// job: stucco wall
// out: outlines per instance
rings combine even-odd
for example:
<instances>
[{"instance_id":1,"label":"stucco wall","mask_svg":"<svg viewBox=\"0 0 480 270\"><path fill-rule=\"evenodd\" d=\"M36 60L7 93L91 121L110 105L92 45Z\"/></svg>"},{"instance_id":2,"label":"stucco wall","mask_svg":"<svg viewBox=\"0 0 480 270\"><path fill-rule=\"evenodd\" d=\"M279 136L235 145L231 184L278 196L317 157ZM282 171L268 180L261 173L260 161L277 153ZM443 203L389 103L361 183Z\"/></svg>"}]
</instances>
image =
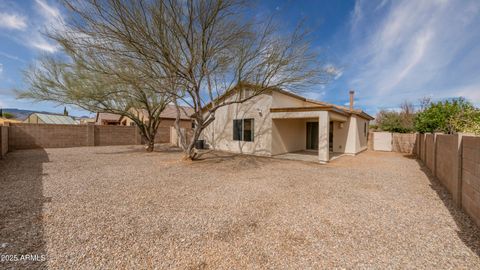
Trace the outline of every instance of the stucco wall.
<instances>
[{"instance_id":1,"label":"stucco wall","mask_svg":"<svg viewBox=\"0 0 480 270\"><path fill-rule=\"evenodd\" d=\"M272 123L272 155L274 155L302 150L306 149L306 119L275 119Z\"/></svg>"},{"instance_id":2,"label":"stucco wall","mask_svg":"<svg viewBox=\"0 0 480 270\"><path fill-rule=\"evenodd\" d=\"M271 133L272 121L270 115L270 110L272 102L272 96L269 94L262 94L243 103L237 104L233 104L219 108L215 115L215 119L203 132L202 136L210 147L214 149L238 153L262 155L271 155ZM233 140L233 119L245 119L250 118L254 119L254 142L236 141ZM227 100L235 99L235 96L231 96Z\"/></svg>"},{"instance_id":3,"label":"stucco wall","mask_svg":"<svg viewBox=\"0 0 480 270\"><path fill-rule=\"evenodd\" d=\"M357 151L357 145L359 145L357 142L359 138L357 132L357 123L356 118L350 117L346 124L348 131L347 139L345 149L345 153L355 154Z\"/></svg>"},{"instance_id":4,"label":"stucco wall","mask_svg":"<svg viewBox=\"0 0 480 270\"><path fill-rule=\"evenodd\" d=\"M8 135L9 127L7 126L0 126L0 159L4 157L8 151Z\"/></svg>"},{"instance_id":5,"label":"stucco wall","mask_svg":"<svg viewBox=\"0 0 480 270\"><path fill-rule=\"evenodd\" d=\"M306 106L308 103L293 97L291 97L287 95L274 91L271 93L272 99L271 107L274 108L297 107Z\"/></svg>"},{"instance_id":6,"label":"stucco wall","mask_svg":"<svg viewBox=\"0 0 480 270\"><path fill-rule=\"evenodd\" d=\"M348 134L349 122L341 122L333 121L333 152L335 152L342 153L346 151L346 149Z\"/></svg>"},{"instance_id":7,"label":"stucco wall","mask_svg":"<svg viewBox=\"0 0 480 270\"><path fill-rule=\"evenodd\" d=\"M362 118L356 116L352 116L352 118L356 118L357 120L357 128L359 141L358 139L357 144L357 153L366 149L367 147L367 141L369 125L369 121ZM366 131L365 128L365 124L366 126Z\"/></svg>"},{"instance_id":8,"label":"stucco wall","mask_svg":"<svg viewBox=\"0 0 480 270\"><path fill-rule=\"evenodd\" d=\"M462 205L466 212L471 216L478 226L480 226L480 137L469 137L465 136L463 139L462 172Z\"/></svg>"}]
</instances>

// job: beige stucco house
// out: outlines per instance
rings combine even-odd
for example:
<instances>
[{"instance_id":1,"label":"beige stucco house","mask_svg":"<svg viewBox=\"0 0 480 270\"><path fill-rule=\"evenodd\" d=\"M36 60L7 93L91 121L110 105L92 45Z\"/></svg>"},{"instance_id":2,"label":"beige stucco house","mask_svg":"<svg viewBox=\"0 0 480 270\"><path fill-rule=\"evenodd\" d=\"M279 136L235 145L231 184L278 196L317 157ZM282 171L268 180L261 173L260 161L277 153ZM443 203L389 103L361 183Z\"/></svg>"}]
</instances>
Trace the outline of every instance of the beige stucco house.
<instances>
[{"instance_id":1,"label":"beige stucco house","mask_svg":"<svg viewBox=\"0 0 480 270\"><path fill-rule=\"evenodd\" d=\"M305 98L287 91L278 89L257 96L243 103L232 104L219 108L216 113L214 122L204 130L203 137L208 147L213 149L232 152L265 156L280 156L291 153L308 155L322 163L328 162L332 157L344 154L355 155L367 149L368 122L374 118L359 109L353 109L353 92L350 93L350 108L335 105ZM236 99L239 92L225 95L225 99Z\"/></svg>"}]
</instances>

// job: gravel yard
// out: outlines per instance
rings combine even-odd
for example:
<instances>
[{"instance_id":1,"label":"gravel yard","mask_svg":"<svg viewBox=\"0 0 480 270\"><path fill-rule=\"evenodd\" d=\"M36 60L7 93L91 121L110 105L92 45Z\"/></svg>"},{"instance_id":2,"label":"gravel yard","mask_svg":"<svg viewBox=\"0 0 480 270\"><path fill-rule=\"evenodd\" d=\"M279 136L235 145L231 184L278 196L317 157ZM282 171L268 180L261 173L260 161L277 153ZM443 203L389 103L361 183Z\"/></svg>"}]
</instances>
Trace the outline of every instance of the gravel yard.
<instances>
[{"instance_id":1,"label":"gravel yard","mask_svg":"<svg viewBox=\"0 0 480 270\"><path fill-rule=\"evenodd\" d=\"M31 266L55 269L184 268L202 269L247 268L296 269L315 268L459 268L480 269L480 231L464 213L456 208L443 188L424 173L417 161L394 153L365 152L356 157L342 157L327 165L311 163L218 153L198 162L180 161L181 153L171 149L164 149L160 152L146 153L139 146L117 146L113 147L85 147L64 149L26 150L9 153L7 160L0 160L0 254L33 254L46 255L46 262L21 261L14 263L0 261L0 268L12 266L26 267Z\"/></svg>"}]
</instances>

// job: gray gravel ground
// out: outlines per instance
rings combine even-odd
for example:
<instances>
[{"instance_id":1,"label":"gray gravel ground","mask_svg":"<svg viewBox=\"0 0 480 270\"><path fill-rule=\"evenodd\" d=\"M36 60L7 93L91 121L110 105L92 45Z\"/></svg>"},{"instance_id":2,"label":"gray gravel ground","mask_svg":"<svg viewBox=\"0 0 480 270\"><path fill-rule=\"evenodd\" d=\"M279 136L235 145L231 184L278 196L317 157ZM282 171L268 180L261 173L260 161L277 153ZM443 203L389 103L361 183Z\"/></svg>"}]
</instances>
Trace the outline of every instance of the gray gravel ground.
<instances>
[{"instance_id":1,"label":"gray gravel ground","mask_svg":"<svg viewBox=\"0 0 480 270\"><path fill-rule=\"evenodd\" d=\"M364 153L356 157L342 157L328 165L217 153L197 162L180 161L181 154L173 150L145 154L138 146L102 147L16 151L0 162L0 254L46 254L47 262L22 261L15 263L0 263L0 268L16 266L58 269L185 268L201 269L248 268L254 269L357 268L392 268L467 269L480 268L480 231L462 211L456 209L447 193L436 181L429 178L416 161L394 153Z\"/></svg>"}]
</instances>

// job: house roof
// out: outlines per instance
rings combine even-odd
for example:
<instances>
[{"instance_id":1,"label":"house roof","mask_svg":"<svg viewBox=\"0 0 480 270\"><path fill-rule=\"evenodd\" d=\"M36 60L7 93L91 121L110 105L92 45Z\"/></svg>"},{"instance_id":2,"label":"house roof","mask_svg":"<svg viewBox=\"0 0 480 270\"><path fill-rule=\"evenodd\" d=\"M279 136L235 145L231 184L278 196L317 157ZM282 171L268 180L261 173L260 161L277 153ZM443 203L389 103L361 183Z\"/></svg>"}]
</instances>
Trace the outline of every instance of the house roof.
<instances>
[{"instance_id":1,"label":"house roof","mask_svg":"<svg viewBox=\"0 0 480 270\"><path fill-rule=\"evenodd\" d=\"M171 119L176 119L177 115L177 113L175 105L168 104L165 108L160 115L160 118ZM100 117L101 120L112 121L121 121L123 118L123 116L117 114L107 113L97 113L97 117L95 122L98 122ZM193 109L189 107L182 106L183 110L180 110L180 119L183 120L189 120L192 118L189 116L193 114ZM141 108L140 112L143 116L143 118L146 118L148 114L146 110Z\"/></svg>"},{"instance_id":2,"label":"house roof","mask_svg":"<svg viewBox=\"0 0 480 270\"><path fill-rule=\"evenodd\" d=\"M100 121L104 120L109 121L119 121L121 117L120 115L111 113L98 112L96 116L95 122L98 122L100 118Z\"/></svg>"},{"instance_id":3,"label":"house roof","mask_svg":"<svg viewBox=\"0 0 480 270\"><path fill-rule=\"evenodd\" d=\"M350 110L349 108L325 102L309 99L291 92L286 90L275 87L270 89L269 91L275 91L294 98L307 102L312 103L316 108L318 110L326 110L335 111L345 115L355 114L361 117L369 120L373 120L375 118L361 110L356 109ZM226 92L217 99L218 100L224 99L234 93L237 88L235 87ZM205 109L211 106L212 101L203 107ZM293 109L298 108L296 109L301 110L305 107L293 107L288 109ZM273 108L271 109L275 110L278 108ZM316 107L315 105L320 105Z\"/></svg>"},{"instance_id":4,"label":"house roof","mask_svg":"<svg viewBox=\"0 0 480 270\"><path fill-rule=\"evenodd\" d=\"M374 118L362 110L356 109L350 110L350 108L329 103L321 101L306 98L282 89L275 89L275 91L285 94L298 99L318 105L320 105L322 109L338 111L336 112L342 112L345 114L353 114L358 115L364 118L369 120L373 120Z\"/></svg>"},{"instance_id":5,"label":"house roof","mask_svg":"<svg viewBox=\"0 0 480 270\"><path fill-rule=\"evenodd\" d=\"M161 114L161 118L169 118L176 119L177 115L177 113L175 105L170 105L170 104L166 106L164 110ZM180 119L185 120L190 120L190 116L194 113L193 109L189 107L182 106L183 110L180 110Z\"/></svg>"},{"instance_id":6,"label":"house roof","mask_svg":"<svg viewBox=\"0 0 480 270\"><path fill-rule=\"evenodd\" d=\"M39 113L33 113L28 116L35 115L44 123L47 124L78 124L72 117L63 115L55 115Z\"/></svg>"}]
</instances>

